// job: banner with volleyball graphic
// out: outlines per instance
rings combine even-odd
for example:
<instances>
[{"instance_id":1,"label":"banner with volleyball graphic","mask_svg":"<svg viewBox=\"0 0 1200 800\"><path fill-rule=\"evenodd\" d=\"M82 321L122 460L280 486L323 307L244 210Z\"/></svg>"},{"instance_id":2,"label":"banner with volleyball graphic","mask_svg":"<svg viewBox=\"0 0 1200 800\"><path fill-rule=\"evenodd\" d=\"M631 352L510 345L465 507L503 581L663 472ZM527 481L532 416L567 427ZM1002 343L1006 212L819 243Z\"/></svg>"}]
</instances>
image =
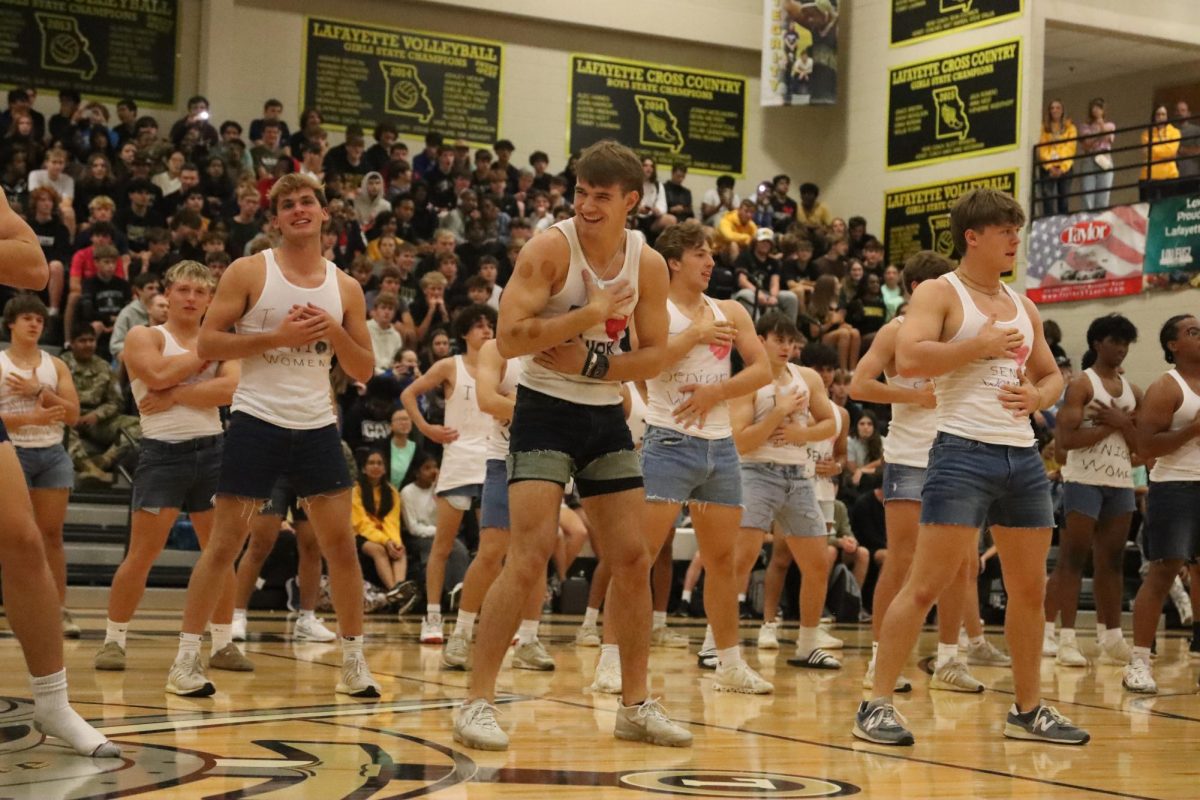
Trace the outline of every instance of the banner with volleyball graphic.
<instances>
[{"instance_id":1,"label":"banner with volleyball graphic","mask_svg":"<svg viewBox=\"0 0 1200 800\"><path fill-rule=\"evenodd\" d=\"M1039 219L1033 222L1028 245L1028 265L1026 275L1026 293L1036 304L1083 300L1130 295L1141 292L1143 283L1143 267L1150 213L1150 203L1138 203L1097 212L1083 212Z\"/></svg>"}]
</instances>

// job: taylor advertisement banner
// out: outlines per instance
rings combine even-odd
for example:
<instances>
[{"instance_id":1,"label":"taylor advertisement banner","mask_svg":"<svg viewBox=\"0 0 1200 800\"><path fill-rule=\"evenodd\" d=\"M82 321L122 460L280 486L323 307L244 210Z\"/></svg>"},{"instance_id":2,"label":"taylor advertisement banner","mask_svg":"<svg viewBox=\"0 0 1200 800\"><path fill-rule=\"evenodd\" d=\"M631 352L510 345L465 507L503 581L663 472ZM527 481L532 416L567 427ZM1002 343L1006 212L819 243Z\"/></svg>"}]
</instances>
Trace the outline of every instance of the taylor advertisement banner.
<instances>
[{"instance_id":1,"label":"taylor advertisement banner","mask_svg":"<svg viewBox=\"0 0 1200 800\"><path fill-rule=\"evenodd\" d=\"M1013 149L1018 143L1021 70L1021 41L1017 39L894 67L889 70L889 87L887 165L889 169L904 168Z\"/></svg>"},{"instance_id":2,"label":"taylor advertisement banner","mask_svg":"<svg viewBox=\"0 0 1200 800\"><path fill-rule=\"evenodd\" d=\"M147 106L169 107L175 104L178 3L174 0L154 0L150 2L114 2L110 0L72 0L68 2L14 2L7 0L0 4L0 83L12 86L33 86L49 96L63 89L76 89L89 99L113 100L130 97Z\"/></svg>"},{"instance_id":3,"label":"taylor advertisement banner","mask_svg":"<svg viewBox=\"0 0 1200 800\"><path fill-rule=\"evenodd\" d=\"M1200 196L1169 198L1154 202L1150 207L1148 232L1146 238L1144 267L1147 289L1171 290L1189 288L1200 288Z\"/></svg>"},{"instance_id":4,"label":"taylor advertisement banner","mask_svg":"<svg viewBox=\"0 0 1200 800\"><path fill-rule=\"evenodd\" d=\"M575 53L570 58L569 121L568 152L577 152L603 138L612 138L634 149L642 157L652 157L660 166L682 161L694 173L743 175L747 79L737 75Z\"/></svg>"},{"instance_id":5,"label":"taylor advertisement banner","mask_svg":"<svg viewBox=\"0 0 1200 800\"><path fill-rule=\"evenodd\" d=\"M884 226L884 243L887 263L902 264L908 257L921 250L933 250L949 258L959 258L950 231L950 209L963 194L975 188L990 188L1016 197L1017 185L1017 171L1013 169L964 177L957 180L931 183L885 191Z\"/></svg>"},{"instance_id":6,"label":"taylor advertisement banner","mask_svg":"<svg viewBox=\"0 0 1200 800\"><path fill-rule=\"evenodd\" d=\"M1100 212L1085 212L1039 219L1033 222L1028 245L1028 266L1026 274L1026 294L1037 303L1050 303L1132 295L1143 291L1143 258L1147 248L1151 209L1147 202L1132 205L1119 206Z\"/></svg>"},{"instance_id":7,"label":"taylor advertisement banner","mask_svg":"<svg viewBox=\"0 0 1200 800\"><path fill-rule=\"evenodd\" d=\"M779 106L835 103L837 99L839 0L822 0L803 2L796 0L762 0L764 25L761 67L761 106Z\"/></svg>"},{"instance_id":8,"label":"taylor advertisement banner","mask_svg":"<svg viewBox=\"0 0 1200 800\"><path fill-rule=\"evenodd\" d=\"M893 46L908 44L958 31L996 23L1017 17L1022 13L1023 0L891 0L891 34L890 41Z\"/></svg>"},{"instance_id":9,"label":"taylor advertisement banner","mask_svg":"<svg viewBox=\"0 0 1200 800\"><path fill-rule=\"evenodd\" d=\"M300 105L320 108L327 127L342 128L355 122L369 132L379 121L390 121L404 134L417 136L433 130L443 133L448 141L461 140L490 147L498 138L503 50L500 42L315 17L307 17Z\"/></svg>"}]
</instances>

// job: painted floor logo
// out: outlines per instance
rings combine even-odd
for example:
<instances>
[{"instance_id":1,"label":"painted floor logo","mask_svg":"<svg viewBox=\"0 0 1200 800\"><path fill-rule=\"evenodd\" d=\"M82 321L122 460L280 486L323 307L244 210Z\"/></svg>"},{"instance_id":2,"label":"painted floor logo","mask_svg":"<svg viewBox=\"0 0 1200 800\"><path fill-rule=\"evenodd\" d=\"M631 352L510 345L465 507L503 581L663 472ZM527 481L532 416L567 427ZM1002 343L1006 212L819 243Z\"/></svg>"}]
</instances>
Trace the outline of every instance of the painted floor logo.
<instances>
[{"instance_id":1,"label":"painted floor logo","mask_svg":"<svg viewBox=\"0 0 1200 800\"><path fill-rule=\"evenodd\" d=\"M634 788L660 793L694 797L746 798L817 798L847 796L859 793L859 787L842 782L788 774L719 770L663 770L628 773L620 776L620 783L627 788Z\"/></svg>"}]
</instances>

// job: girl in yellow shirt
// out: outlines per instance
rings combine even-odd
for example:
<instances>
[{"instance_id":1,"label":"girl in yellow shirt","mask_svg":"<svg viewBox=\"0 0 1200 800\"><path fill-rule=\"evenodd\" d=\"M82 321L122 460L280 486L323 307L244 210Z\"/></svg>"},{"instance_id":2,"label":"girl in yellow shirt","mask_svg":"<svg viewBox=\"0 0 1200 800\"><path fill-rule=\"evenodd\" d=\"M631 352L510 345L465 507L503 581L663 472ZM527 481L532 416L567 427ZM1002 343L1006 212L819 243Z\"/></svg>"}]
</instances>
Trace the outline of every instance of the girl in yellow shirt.
<instances>
[{"instance_id":1,"label":"girl in yellow shirt","mask_svg":"<svg viewBox=\"0 0 1200 800\"><path fill-rule=\"evenodd\" d=\"M1070 190L1071 171L1077 146L1076 138L1078 134L1075 125L1065 116L1064 107L1060 100L1055 99L1048 104L1044 116L1037 154L1041 179L1039 183L1043 205L1043 215L1068 214L1068 199L1067 194Z\"/></svg>"},{"instance_id":2,"label":"girl in yellow shirt","mask_svg":"<svg viewBox=\"0 0 1200 800\"><path fill-rule=\"evenodd\" d=\"M404 613L417 597L417 587L414 581L407 581L407 557L400 533L401 500L399 495L386 479L386 467L383 454L373 449L365 458L352 494L352 522L360 552L371 559L389 598L401 606L400 613Z\"/></svg>"},{"instance_id":3,"label":"girl in yellow shirt","mask_svg":"<svg viewBox=\"0 0 1200 800\"><path fill-rule=\"evenodd\" d=\"M1168 195L1171 184L1156 184L1161 181L1173 181L1179 177L1178 167L1175 160L1180 144L1180 131L1168 122L1169 114L1165 105L1157 105L1154 110L1152 126L1141 134L1141 143L1145 146L1144 157L1148 163L1142 168L1141 175L1140 200L1145 201L1156 200Z\"/></svg>"}]
</instances>

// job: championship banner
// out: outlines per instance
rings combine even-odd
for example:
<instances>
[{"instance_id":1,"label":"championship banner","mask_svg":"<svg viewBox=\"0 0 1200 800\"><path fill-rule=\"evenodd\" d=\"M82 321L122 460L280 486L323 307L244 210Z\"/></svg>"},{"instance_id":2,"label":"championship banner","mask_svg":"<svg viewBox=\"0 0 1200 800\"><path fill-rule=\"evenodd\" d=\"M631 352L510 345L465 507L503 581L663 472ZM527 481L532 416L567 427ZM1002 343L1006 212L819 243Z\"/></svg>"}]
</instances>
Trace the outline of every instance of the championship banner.
<instances>
[{"instance_id":1,"label":"championship banner","mask_svg":"<svg viewBox=\"0 0 1200 800\"><path fill-rule=\"evenodd\" d=\"M1017 171L1013 169L965 177L957 180L901 188L885 192L884 227L883 242L886 254L886 263L901 265L908 257L921 250L933 250L949 258L959 258L950 231L950 209L961 196L974 188L990 188L1015 196L1017 187Z\"/></svg>"},{"instance_id":2,"label":"championship banner","mask_svg":"<svg viewBox=\"0 0 1200 800\"><path fill-rule=\"evenodd\" d=\"M1022 12L1023 0L891 0L891 35L890 42L892 46L909 44L953 32L996 23L1019 16Z\"/></svg>"},{"instance_id":3,"label":"championship banner","mask_svg":"<svg viewBox=\"0 0 1200 800\"><path fill-rule=\"evenodd\" d=\"M502 45L498 42L308 16L306 20L301 95L301 106L320 108L327 127L340 128L356 122L369 132L379 121L391 121L401 133L416 136L434 130L444 134L448 142L461 139L473 144L489 146L498 139Z\"/></svg>"},{"instance_id":4,"label":"championship banner","mask_svg":"<svg viewBox=\"0 0 1200 800\"><path fill-rule=\"evenodd\" d=\"M7 0L0 4L0 84L37 87L47 94L65 89L76 89L89 99L97 98L113 101L127 96L147 106L172 107L175 103L178 4L173 0L152 0L116 3L111 0L73 0L68 2L14 2Z\"/></svg>"},{"instance_id":5,"label":"championship banner","mask_svg":"<svg viewBox=\"0 0 1200 800\"><path fill-rule=\"evenodd\" d=\"M1146 274L1146 289L1167 289L1200 288L1200 196L1166 198L1151 204L1145 250L1144 270Z\"/></svg>"},{"instance_id":6,"label":"championship banner","mask_svg":"<svg viewBox=\"0 0 1200 800\"><path fill-rule=\"evenodd\" d=\"M743 175L747 79L737 75L573 53L570 60L568 152L577 152L603 138L612 138L628 146L643 157L653 157L658 164L683 163L694 173Z\"/></svg>"},{"instance_id":7,"label":"championship banner","mask_svg":"<svg viewBox=\"0 0 1200 800\"><path fill-rule=\"evenodd\" d=\"M1137 294L1142 290L1143 255L1146 251L1149 203L1119 206L1100 212L1085 212L1039 219L1033 222L1028 245L1028 266L1026 276L1026 294L1036 303L1050 303L1093 299Z\"/></svg>"},{"instance_id":8,"label":"championship banner","mask_svg":"<svg viewBox=\"0 0 1200 800\"><path fill-rule=\"evenodd\" d=\"M837 96L837 40L839 13L837 0L822 0L803 2L799 0L762 0L764 25L761 67L761 106L775 106L820 104L835 104Z\"/></svg>"},{"instance_id":9,"label":"championship banner","mask_svg":"<svg viewBox=\"0 0 1200 800\"><path fill-rule=\"evenodd\" d=\"M1021 41L1017 39L892 68L889 72L889 87L887 165L889 169L904 168L1013 149L1018 146L1021 69Z\"/></svg>"}]
</instances>

